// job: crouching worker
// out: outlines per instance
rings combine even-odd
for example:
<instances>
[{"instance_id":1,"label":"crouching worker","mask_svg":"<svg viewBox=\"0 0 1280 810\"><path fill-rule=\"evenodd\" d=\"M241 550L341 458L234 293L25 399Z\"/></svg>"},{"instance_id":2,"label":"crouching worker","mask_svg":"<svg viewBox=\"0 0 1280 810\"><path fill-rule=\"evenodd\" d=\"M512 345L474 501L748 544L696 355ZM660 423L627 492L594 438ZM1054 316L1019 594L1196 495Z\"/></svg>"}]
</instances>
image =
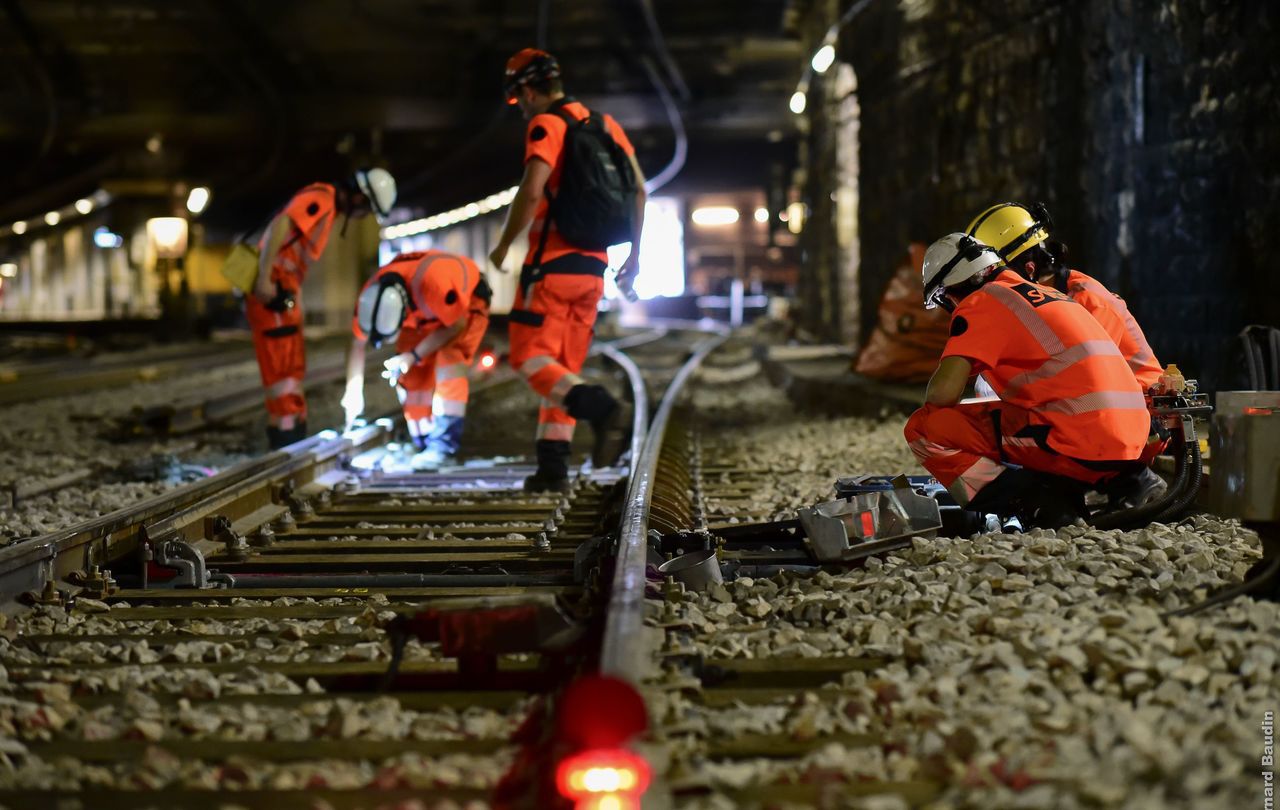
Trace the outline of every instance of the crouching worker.
<instances>
[{"instance_id":1,"label":"crouching worker","mask_svg":"<svg viewBox=\"0 0 1280 810\"><path fill-rule=\"evenodd\" d=\"M923 466L946 487L959 504L971 510L1018 518L1026 525L1054 528L1071 522L1083 514L1083 487L1062 486L1061 476L1091 486L1133 470L1146 442L1150 421L1143 393L1120 351L1101 326L1085 309L1057 290L1037 285L1012 272L991 248L959 232L942 238L929 247L923 266L926 307L941 306L952 312L949 338L926 393L926 404L909 418L904 435ZM971 376L983 373L999 400L965 403L960 400Z\"/></svg>"},{"instance_id":2,"label":"crouching worker","mask_svg":"<svg viewBox=\"0 0 1280 810\"><path fill-rule=\"evenodd\" d=\"M468 372L488 326L491 292L475 261L462 256L434 250L400 255L384 266L365 284L358 299L353 325L354 338L348 360L347 385L342 404L349 429L364 409L363 383L366 344L371 341L375 347L393 339L399 353L386 362L383 375L396 388L411 438L419 451L411 463L418 468L437 466L451 459L459 450L469 392Z\"/></svg>"}]
</instances>

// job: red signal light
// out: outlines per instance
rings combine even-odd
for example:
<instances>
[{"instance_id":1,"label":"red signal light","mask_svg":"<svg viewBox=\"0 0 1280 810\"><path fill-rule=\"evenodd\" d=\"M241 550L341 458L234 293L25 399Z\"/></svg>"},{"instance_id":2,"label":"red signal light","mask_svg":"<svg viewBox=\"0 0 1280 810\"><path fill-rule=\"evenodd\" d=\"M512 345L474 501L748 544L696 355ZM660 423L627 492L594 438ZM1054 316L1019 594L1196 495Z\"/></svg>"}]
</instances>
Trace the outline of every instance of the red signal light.
<instances>
[{"instance_id":1,"label":"red signal light","mask_svg":"<svg viewBox=\"0 0 1280 810\"><path fill-rule=\"evenodd\" d=\"M592 749L575 754L562 761L557 769L557 787L562 796L575 802L575 810L637 810L640 806L639 798L648 787L651 777L649 764L636 753L623 749Z\"/></svg>"}]
</instances>

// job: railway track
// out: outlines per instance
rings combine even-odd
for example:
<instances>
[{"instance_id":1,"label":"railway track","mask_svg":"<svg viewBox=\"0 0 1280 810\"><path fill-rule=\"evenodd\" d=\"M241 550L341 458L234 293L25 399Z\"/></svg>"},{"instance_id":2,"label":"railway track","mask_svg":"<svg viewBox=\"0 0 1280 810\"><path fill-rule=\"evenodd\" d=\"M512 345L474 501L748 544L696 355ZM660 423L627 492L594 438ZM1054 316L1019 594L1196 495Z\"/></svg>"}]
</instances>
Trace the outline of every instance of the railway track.
<instances>
[{"instance_id":1,"label":"railway track","mask_svg":"<svg viewBox=\"0 0 1280 810\"><path fill-rule=\"evenodd\" d=\"M621 340L603 349L637 407L629 467L576 472L571 493L551 497L519 491L532 466L509 458L473 458L461 467L421 473L388 464L392 425L385 419L345 436L328 433L89 523L0 549L0 596L31 606L5 623L2 662L10 700L0 708L0 723L12 730L1 752L13 767L0 782L0 806L183 807L376 807L415 797L462 803L504 796L508 802L539 807L547 788L512 766L524 757L512 733L539 710L539 699L599 663L601 671L640 684L647 653L644 628L645 538L662 466L662 439L676 399L700 361L722 338L662 331ZM615 538L620 553L601 567L585 550L607 548ZM651 430L647 378L663 382Z\"/></svg>"}]
</instances>

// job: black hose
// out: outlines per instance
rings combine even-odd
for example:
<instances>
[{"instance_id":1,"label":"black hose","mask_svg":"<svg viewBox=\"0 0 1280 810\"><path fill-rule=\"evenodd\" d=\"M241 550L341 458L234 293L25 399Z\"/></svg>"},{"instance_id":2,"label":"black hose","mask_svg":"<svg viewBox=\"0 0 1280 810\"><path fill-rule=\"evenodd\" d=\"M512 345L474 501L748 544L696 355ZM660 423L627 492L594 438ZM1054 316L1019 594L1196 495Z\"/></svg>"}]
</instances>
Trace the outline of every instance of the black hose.
<instances>
[{"instance_id":1,"label":"black hose","mask_svg":"<svg viewBox=\"0 0 1280 810\"><path fill-rule=\"evenodd\" d=\"M1240 333L1239 338L1241 342L1249 375L1249 386L1251 390L1262 390L1265 385L1265 372L1261 365L1261 358L1256 355L1257 348L1253 342L1250 329L1247 328Z\"/></svg>"},{"instance_id":2,"label":"black hose","mask_svg":"<svg viewBox=\"0 0 1280 810\"><path fill-rule=\"evenodd\" d=\"M1280 329L1272 327L1267 327L1270 339L1270 343L1271 377L1268 390L1280 390Z\"/></svg>"},{"instance_id":3,"label":"black hose","mask_svg":"<svg viewBox=\"0 0 1280 810\"><path fill-rule=\"evenodd\" d=\"M1189 460L1190 474L1189 479L1181 489L1181 493L1171 505L1154 518L1154 521L1165 522L1181 517L1198 494L1203 477L1203 460L1193 426L1189 428L1191 432L1186 450Z\"/></svg>"},{"instance_id":4,"label":"black hose","mask_svg":"<svg viewBox=\"0 0 1280 810\"><path fill-rule=\"evenodd\" d=\"M1260 598L1276 599L1276 583L1280 576L1280 538L1276 532L1276 524L1254 525L1259 534L1263 547L1263 560L1247 572L1245 581L1222 590L1200 602L1165 614L1166 617L1185 616L1195 614L1245 595L1261 591L1270 588L1269 592L1259 593Z\"/></svg>"}]
</instances>

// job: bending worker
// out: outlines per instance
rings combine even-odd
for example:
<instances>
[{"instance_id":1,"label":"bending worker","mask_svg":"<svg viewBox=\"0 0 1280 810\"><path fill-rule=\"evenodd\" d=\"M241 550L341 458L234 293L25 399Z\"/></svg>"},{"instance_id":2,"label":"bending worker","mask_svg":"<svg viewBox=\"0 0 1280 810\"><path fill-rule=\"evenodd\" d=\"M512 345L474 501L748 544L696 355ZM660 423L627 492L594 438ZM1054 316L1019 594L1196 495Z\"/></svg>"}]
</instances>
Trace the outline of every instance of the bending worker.
<instances>
[{"instance_id":1,"label":"bending worker","mask_svg":"<svg viewBox=\"0 0 1280 810\"><path fill-rule=\"evenodd\" d=\"M1020 518L1025 525L1055 527L1069 523L1082 514L1082 488L1063 487L1055 475L1092 485L1132 470L1146 443L1150 419L1142 391L1116 345L1092 316L1067 296L1031 282L1011 271L991 248L959 232L939 239L927 251L923 268L926 307L942 306L952 312L950 335L938 367L927 386L925 405L911 416L904 431L911 448L924 467L945 485L962 508ZM973 374L982 373L998 395L999 401L959 402Z\"/></svg>"},{"instance_id":2,"label":"bending worker","mask_svg":"<svg viewBox=\"0 0 1280 810\"><path fill-rule=\"evenodd\" d=\"M627 441L621 407L604 387L586 384L579 375L588 353L608 263L606 246L628 242L639 246L645 202L644 178L626 134L610 116L594 112L564 94L559 64L551 55L536 49L523 49L507 62L504 85L509 104L517 105L528 122L525 141L525 170L502 232L489 258L500 271L514 239L532 224L509 329L511 364L543 399L539 412L536 444L537 470L524 484L530 492L568 489L567 466L576 420L587 419L594 431L593 461L598 467L614 463ZM634 248L616 276L619 287L628 295L638 271L638 249Z\"/></svg>"},{"instance_id":3,"label":"bending worker","mask_svg":"<svg viewBox=\"0 0 1280 810\"><path fill-rule=\"evenodd\" d=\"M377 346L394 339L398 354L386 362L384 375L396 389L412 441L419 452L411 463L418 468L434 467L451 459L459 450L469 393L468 372L488 326L491 292L477 264L469 258L436 250L402 254L384 266L366 283L359 296L352 326L354 337L348 363L346 390L342 402L348 429L362 413L366 342Z\"/></svg>"},{"instance_id":4,"label":"bending worker","mask_svg":"<svg viewBox=\"0 0 1280 810\"><path fill-rule=\"evenodd\" d=\"M1029 207L1010 202L992 206L973 220L967 230L969 235L993 248L1012 270L1035 282L1066 294L1090 312L1115 343L1144 391L1156 385L1163 371L1141 328L1123 300L1095 279L1066 265L1066 246L1061 241L1051 240L1052 220L1042 203ZM1112 503L1129 507L1139 505L1157 496L1166 489L1166 483L1148 467L1168 445L1168 435L1154 419L1141 459L1144 466L1136 473L1118 477L1104 488Z\"/></svg>"},{"instance_id":5,"label":"bending worker","mask_svg":"<svg viewBox=\"0 0 1280 810\"><path fill-rule=\"evenodd\" d=\"M259 242L259 268L251 295L246 296L246 310L265 392L268 415L268 441L273 450L307 437L307 411L303 388L305 373L305 343L302 329L303 319L300 292L309 268L324 253L337 215L347 218L361 218L372 211L379 219L391 210L396 196L395 181L387 171L377 168L357 171L348 183L336 186L317 182L299 191L269 222Z\"/></svg>"}]
</instances>

